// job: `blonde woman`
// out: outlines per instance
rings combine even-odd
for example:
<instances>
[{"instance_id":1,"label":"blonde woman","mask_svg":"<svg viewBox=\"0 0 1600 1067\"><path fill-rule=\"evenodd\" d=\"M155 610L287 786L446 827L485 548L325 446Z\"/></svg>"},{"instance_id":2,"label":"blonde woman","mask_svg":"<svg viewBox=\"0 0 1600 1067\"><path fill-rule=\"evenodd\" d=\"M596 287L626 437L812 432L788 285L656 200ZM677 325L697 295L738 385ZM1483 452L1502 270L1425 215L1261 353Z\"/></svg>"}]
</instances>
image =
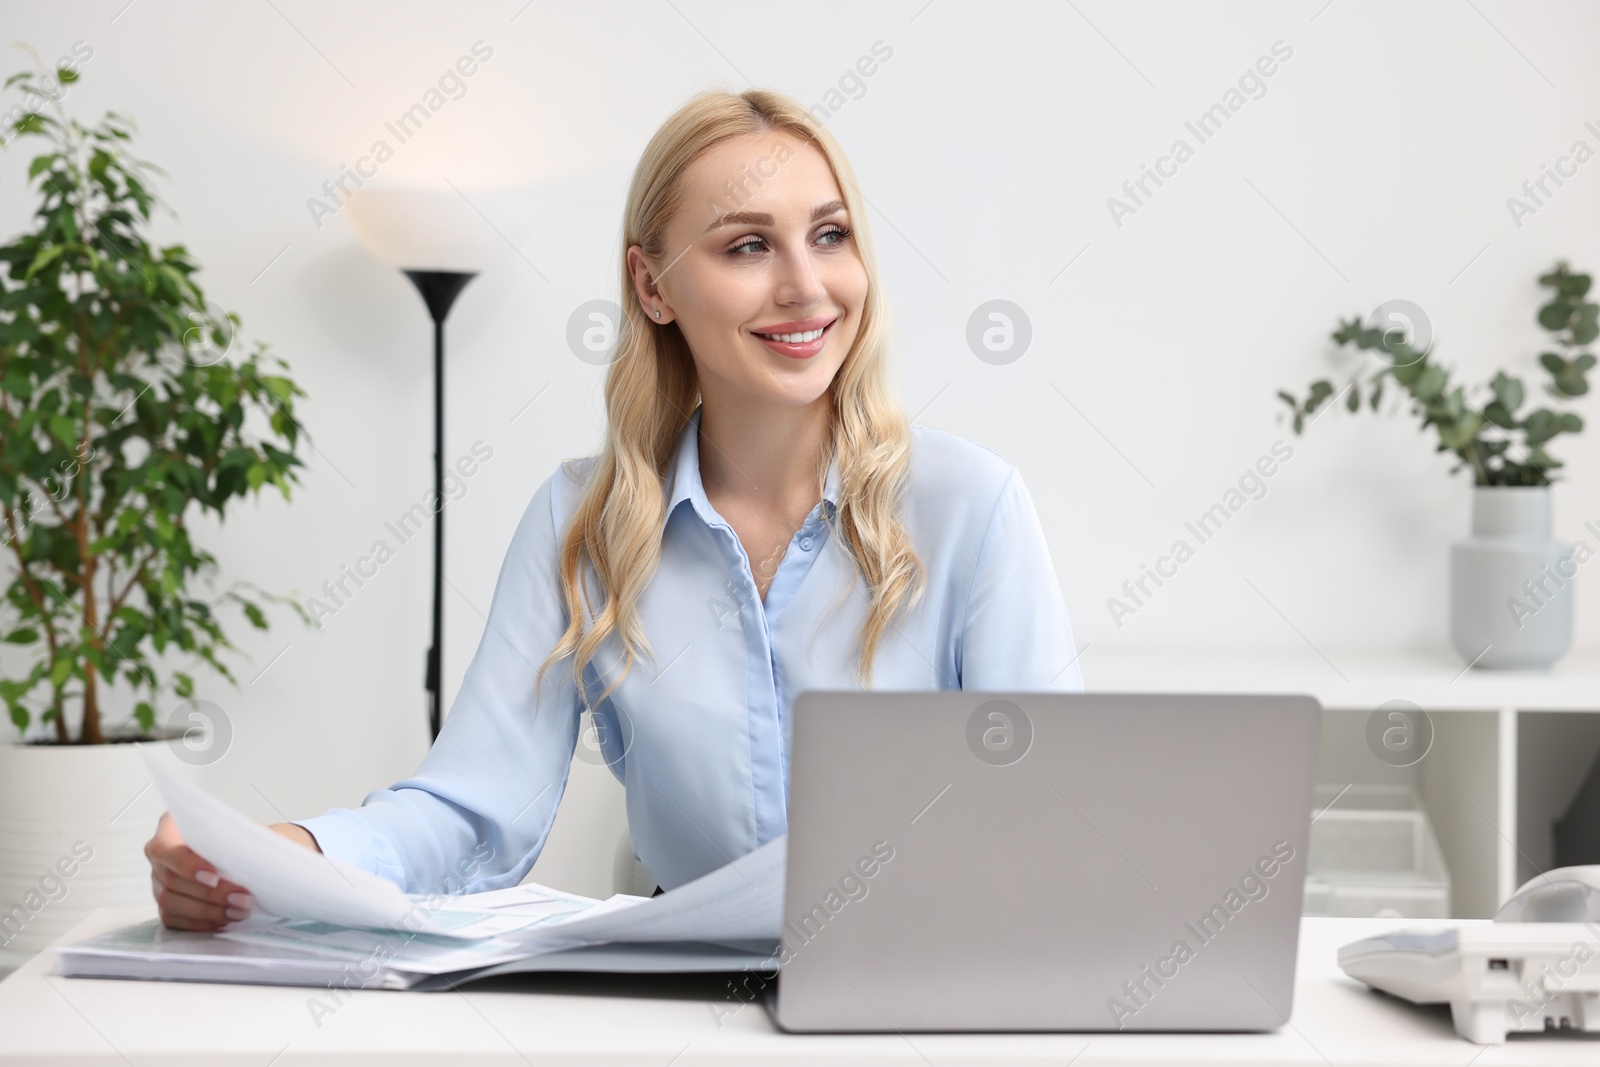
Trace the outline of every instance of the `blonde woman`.
<instances>
[{"instance_id":1,"label":"blonde woman","mask_svg":"<svg viewBox=\"0 0 1600 1067\"><path fill-rule=\"evenodd\" d=\"M623 247L624 316L605 388L607 431L600 455L562 464L537 490L510 542L483 637L439 736L414 776L368 794L361 805L271 827L297 842L380 875L415 893L477 892L520 884L539 856L556 813L586 708L608 765L623 783L634 853L661 888L680 886L786 832L787 726L796 693L813 688L1082 690L1068 616L1033 502L1017 471L996 453L946 432L910 425L888 386L890 324L863 197L843 151L797 102L771 91L699 94L660 127L637 166L626 205ZM164 815L148 849L161 916L167 926L208 931L249 915L248 889L221 880Z\"/></svg>"}]
</instances>

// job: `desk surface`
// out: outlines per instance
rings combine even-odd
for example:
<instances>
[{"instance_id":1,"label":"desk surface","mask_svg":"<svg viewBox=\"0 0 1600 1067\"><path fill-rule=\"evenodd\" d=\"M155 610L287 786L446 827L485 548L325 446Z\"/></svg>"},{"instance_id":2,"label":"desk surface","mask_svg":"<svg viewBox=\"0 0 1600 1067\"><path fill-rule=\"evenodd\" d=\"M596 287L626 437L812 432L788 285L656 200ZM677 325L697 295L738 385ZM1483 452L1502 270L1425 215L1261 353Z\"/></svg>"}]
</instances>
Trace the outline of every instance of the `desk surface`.
<instances>
[{"instance_id":1,"label":"desk surface","mask_svg":"<svg viewBox=\"0 0 1600 1067\"><path fill-rule=\"evenodd\" d=\"M0 1063L261 1065L352 1064L627 1064L685 1067L695 1064L839 1063L1092 1065L1137 1062L1172 1064L1481 1064L1594 1064L1600 1061L1600 1041L1570 1034L1515 1037L1505 1046L1479 1048L1456 1037L1445 1009L1419 1009L1369 991L1337 970L1337 946L1403 921L1306 918L1303 929L1293 1018L1277 1032L1263 1034L785 1035L757 1003L741 1008L709 977L642 986L623 976L505 976L444 994L357 990L318 1024L307 1002L328 992L309 988L63 978L53 973L55 954L44 951L0 984ZM154 916L152 907L99 909L62 938L62 943ZM1449 925L1414 919L1405 925Z\"/></svg>"}]
</instances>

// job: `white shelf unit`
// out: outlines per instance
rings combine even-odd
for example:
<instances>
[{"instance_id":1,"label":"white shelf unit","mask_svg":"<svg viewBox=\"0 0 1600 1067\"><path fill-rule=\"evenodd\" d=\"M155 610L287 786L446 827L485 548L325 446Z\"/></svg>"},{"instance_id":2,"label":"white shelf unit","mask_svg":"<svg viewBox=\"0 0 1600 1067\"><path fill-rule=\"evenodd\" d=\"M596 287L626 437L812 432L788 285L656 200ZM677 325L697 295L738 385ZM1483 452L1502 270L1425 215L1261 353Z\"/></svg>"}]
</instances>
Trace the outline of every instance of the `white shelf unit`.
<instances>
[{"instance_id":1,"label":"white shelf unit","mask_svg":"<svg viewBox=\"0 0 1600 1067\"><path fill-rule=\"evenodd\" d=\"M1099 692L1307 693L1317 698L1325 710L1317 782L1338 787L1349 784L1410 785L1418 790L1438 837L1450 873L1453 917L1488 918L1519 884L1553 864L1552 821L1566 809L1600 748L1600 654L1575 651L1546 672L1469 670L1452 654L1379 654L1325 649L1320 652L1112 653L1090 648L1080 658L1086 691ZM1374 756L1366 741L1367 718L1392 699L1409 701L1427 712L1435 735L1426 756L1410 767L1393 767Z\"/></svg>"}]
</instances>

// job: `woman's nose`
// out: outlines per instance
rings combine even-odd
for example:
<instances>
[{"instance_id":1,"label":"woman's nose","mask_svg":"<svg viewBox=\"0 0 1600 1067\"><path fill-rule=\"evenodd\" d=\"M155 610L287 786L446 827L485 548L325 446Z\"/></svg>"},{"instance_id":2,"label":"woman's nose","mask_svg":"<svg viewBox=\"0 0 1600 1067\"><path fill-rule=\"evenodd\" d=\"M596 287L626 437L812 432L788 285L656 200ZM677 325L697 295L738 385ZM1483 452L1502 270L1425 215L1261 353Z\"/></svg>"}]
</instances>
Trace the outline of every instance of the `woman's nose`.
<instances>
[{"instance_id":1,"label":"woman's nose","mask_svg":"<svg viewBox=\"0 0 1600 1067\"><path fill-rule=\"evenodd\" d=\"M785 253L780 262L778 291L776 296L778 304L808 306L819 301L825 292L809 253L803 250L793 250Z\"/></svg>"}]
</instances>

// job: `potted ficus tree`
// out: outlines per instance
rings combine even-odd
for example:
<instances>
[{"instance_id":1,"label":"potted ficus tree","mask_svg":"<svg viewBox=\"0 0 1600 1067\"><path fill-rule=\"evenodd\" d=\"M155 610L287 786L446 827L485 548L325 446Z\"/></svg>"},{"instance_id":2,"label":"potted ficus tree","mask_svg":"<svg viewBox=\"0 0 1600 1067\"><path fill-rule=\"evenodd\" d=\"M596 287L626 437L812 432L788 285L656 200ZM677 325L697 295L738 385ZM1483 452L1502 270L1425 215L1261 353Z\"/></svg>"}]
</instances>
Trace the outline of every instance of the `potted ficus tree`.
<instances>
[{"instance_id":1,"label":"potted ficus tree","mask_svg":"<svg viewBox=\"0 0 1600 1067\"><path fill-rule=\"evenodd\" d=\"M1431 340L1419 339L1420 309L1399 300L1379 308L1369 320L1341 322L1332 339L1376 356L1380 366L1367 375L1367 366L1358 367L1342 391L1326 379L1313 382L1303 401L1287 391L1278 394L1289 407L1295 434L1302 433L1307 418L1342 393L1349 412L1359 411L1364 401L1376 412L1388 384L1407 396L1423 428L1435 427L1439 451L1452 452L1459 461L1451 473L1469 468L1474 476L1472 536L1452 549L1450 625L1452 646L1470 665L1487 668L1540 668L1555 662L1570 648L1572 633L1572 584L1578 567L1597 551L1586 539L1569 546L1553 539L1550 488L1563 464L1546 449L1559 435L1580 433L1585 423L1566 403L1586 395L1597 356L1583 349L1600 337L1600 306L1587 299L1592 279L1560 262L1537 281L1552 292L1537 314L1537 323L1550 334L1551 347L1537 361L1550 377L1543 390L1553 404L1524 410L1527 394L1521 379L1500 371L1485 385L1470 387L1453 382L1451 371L1433 358Z\"/></svg>"},{"instance_id":2,"label":"potted ficus tree","mask_svg":"<svg viewBox=\"0 0 1600 1067\"><path fill-rule=\"evenodd\" d=\"M167 746L188 764L212 762L215 723L195 695L196 664L234 680L219 651L233 650L218 609L230 606L259 629L269 626L261 601L276 600L305 613L295 602L238 582L208 600L195 587L216 570L216 560L190 536L192 520L206 511L220 518L231 501L275 486L287 500L300 462L293 401L304 394L258 344L248 356L235 350L238 318L208 302L195 278L198 266L182 245L154 246L150 234L155 168L128 155L133 122L112 111L91 128L66 115L58 101L77 74L42 69L8 77L4 87L49 108L24 106L8 141L41 144L26 173L37 203L30 228L0 245L0 554L7 576L0 614L0 697L19 738L0 745L0 949L35 951L93 906L149 903L151 875L141 850L160 810L137 750L142 746Z\"/></svg>"}]
</instances>

